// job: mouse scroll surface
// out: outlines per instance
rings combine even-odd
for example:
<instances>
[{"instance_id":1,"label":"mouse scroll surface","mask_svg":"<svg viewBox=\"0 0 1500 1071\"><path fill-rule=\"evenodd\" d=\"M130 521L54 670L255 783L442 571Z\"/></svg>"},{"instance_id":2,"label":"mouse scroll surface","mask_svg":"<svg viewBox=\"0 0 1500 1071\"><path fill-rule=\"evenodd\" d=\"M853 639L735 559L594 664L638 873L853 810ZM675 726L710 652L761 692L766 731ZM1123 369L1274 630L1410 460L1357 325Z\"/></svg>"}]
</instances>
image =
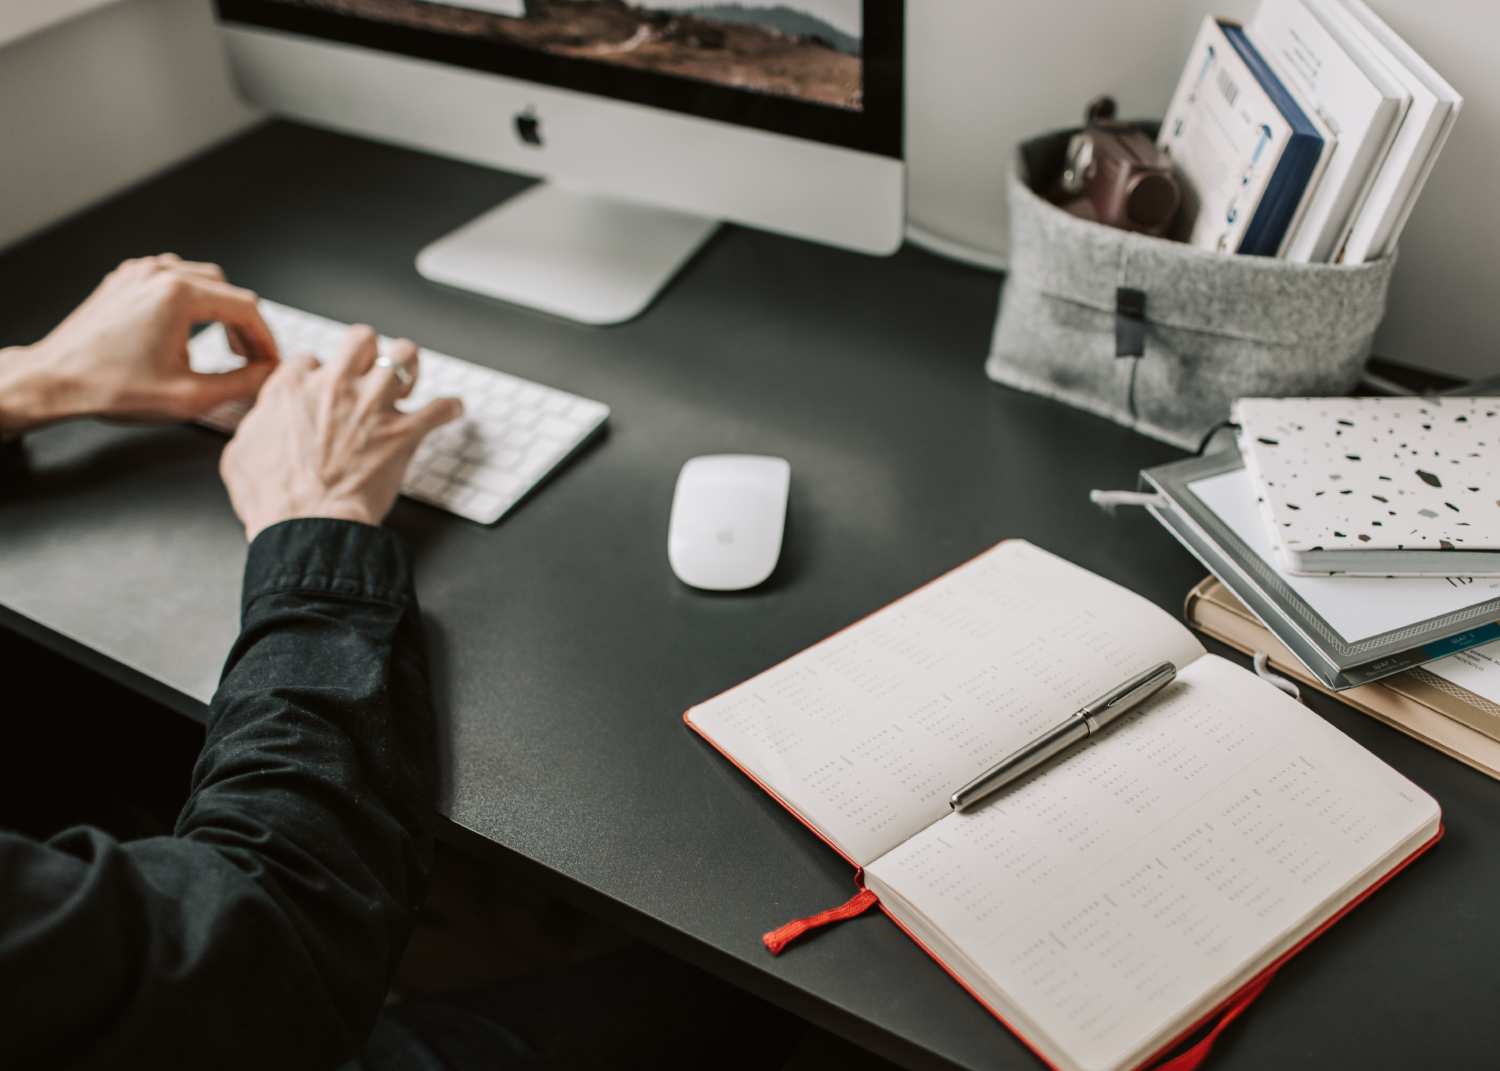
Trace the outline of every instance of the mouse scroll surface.
<instances>
[{"instance_id":1,"label":"mouse scroll surface","mask_svg":"<svg viewBox=\"0 0 1500 1071\"><path fill-rule=\"evenodd\" d=\"M680 580L697 589L720 591L744 590L764 582L772 574L780 554L790 479L790 464L782 458L748 455L712 455L692 459L684 465L678 478L669 527L669 563Z\"/></svg>"}]
</instances>

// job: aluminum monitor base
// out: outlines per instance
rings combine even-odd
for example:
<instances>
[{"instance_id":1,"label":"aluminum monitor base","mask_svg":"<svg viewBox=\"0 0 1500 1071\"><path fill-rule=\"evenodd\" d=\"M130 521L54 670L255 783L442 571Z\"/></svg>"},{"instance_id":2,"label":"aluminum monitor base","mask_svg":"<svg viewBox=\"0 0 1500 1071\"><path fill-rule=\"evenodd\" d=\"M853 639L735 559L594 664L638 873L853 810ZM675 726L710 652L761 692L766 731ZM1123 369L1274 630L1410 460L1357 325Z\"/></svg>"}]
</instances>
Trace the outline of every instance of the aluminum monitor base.
<instances>
[{"instance_id":1,"label":"aluminum monitor base","mask_svg":"<svg viewBox=\"0 0 1500 1071\"><path fill-rule=\"evenodd\" d=\"M418 273L434 282L478 293L590 325L619 324L640 314L718 227L718 221L661 208L570 191L549 183L539 183L427 247L417 256Z\"/></svg>"}]
</instances>

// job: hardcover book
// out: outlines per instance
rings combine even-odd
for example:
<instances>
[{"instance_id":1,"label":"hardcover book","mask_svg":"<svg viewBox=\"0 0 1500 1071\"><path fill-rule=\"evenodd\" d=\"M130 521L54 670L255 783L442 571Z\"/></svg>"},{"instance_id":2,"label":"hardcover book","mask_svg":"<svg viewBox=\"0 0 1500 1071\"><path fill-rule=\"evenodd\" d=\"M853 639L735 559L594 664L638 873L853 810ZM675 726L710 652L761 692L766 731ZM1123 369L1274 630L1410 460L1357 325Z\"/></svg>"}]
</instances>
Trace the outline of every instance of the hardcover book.
<instances>
[{"instance_id":1,"label":"hardcover book","mask_svg":"<svg viewBox=\"0 0 1500 1071\"><path fill-rule=\"evenodd\" d=\"M1318 679L1334 691L1355 687L1500 638L1500 579L1475 577L1389 578L1298 576L1281 566L1256 499L1255 485L1236 450L1204 458L1192 458L1146 470L1140 477L1144 486L1158 495L1146 508L1275 634Z\"/></svg>"},{"instance_id":2,"label":"hardcover book","mask_svg":"<svg viewBox=\"0 0 1500 1071\"><path fill-rule=\"evenodd\" d=\"M1315 188L1334 138L1301 108L1235 22L1205 18L1158 135L1158 145L1171 156L1186 185L1183 217L1184 239L1194 245L1223 252L1270 256L1277 255L1307 194Z\"/></svg>"}]
</instances>

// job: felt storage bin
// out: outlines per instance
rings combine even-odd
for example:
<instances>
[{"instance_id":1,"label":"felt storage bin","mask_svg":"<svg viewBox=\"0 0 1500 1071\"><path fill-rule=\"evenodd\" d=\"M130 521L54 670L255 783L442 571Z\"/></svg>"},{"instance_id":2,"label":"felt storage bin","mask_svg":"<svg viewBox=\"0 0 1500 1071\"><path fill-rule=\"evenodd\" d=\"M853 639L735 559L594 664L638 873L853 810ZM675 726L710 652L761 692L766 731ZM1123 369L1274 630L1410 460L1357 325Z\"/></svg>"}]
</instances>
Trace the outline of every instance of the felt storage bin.
<instances>
[{"instance_id":1,"label":"felt storage bin","mask_svg":"<svg viewBox=\"0 0 1500 1071\"><path fill-rule=\"evenodd\" d=\"M1308 396L1348 394L1357 384L1384 311L1394 256L1355 266L1292 263L1277 259L1224 254L1125 231L1079 218L1051 203L1043 193L1061 171L1071 129L1023 142L1009 180L1010 262L986 372L995 381L1086 409L1180 447L1194 450L1213 428L1228 419L1231 402L1242 396Z\"/></svg>"}]
</instances>

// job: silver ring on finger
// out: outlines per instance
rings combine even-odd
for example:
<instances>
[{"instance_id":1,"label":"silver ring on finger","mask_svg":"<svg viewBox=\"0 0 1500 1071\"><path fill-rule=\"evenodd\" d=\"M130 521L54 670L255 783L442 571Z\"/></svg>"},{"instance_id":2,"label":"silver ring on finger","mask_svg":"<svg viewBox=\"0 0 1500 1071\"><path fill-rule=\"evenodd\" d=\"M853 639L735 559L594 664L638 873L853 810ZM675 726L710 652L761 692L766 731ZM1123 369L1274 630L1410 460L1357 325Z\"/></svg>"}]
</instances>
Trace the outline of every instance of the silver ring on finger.
<instances>
[{"instance_id":1,"label":"silver ring on finger","mask_svg":"<svg viewBox=\"0 0 1500 1071\"><path fill-rule=\"evenodd\" d=\"M374 363L374 367L386 368L390 370L404 389L409 389L415 384L415 377L412 371L404 364L382 354L377 357Z\"/></svg>"}]
</instances>

